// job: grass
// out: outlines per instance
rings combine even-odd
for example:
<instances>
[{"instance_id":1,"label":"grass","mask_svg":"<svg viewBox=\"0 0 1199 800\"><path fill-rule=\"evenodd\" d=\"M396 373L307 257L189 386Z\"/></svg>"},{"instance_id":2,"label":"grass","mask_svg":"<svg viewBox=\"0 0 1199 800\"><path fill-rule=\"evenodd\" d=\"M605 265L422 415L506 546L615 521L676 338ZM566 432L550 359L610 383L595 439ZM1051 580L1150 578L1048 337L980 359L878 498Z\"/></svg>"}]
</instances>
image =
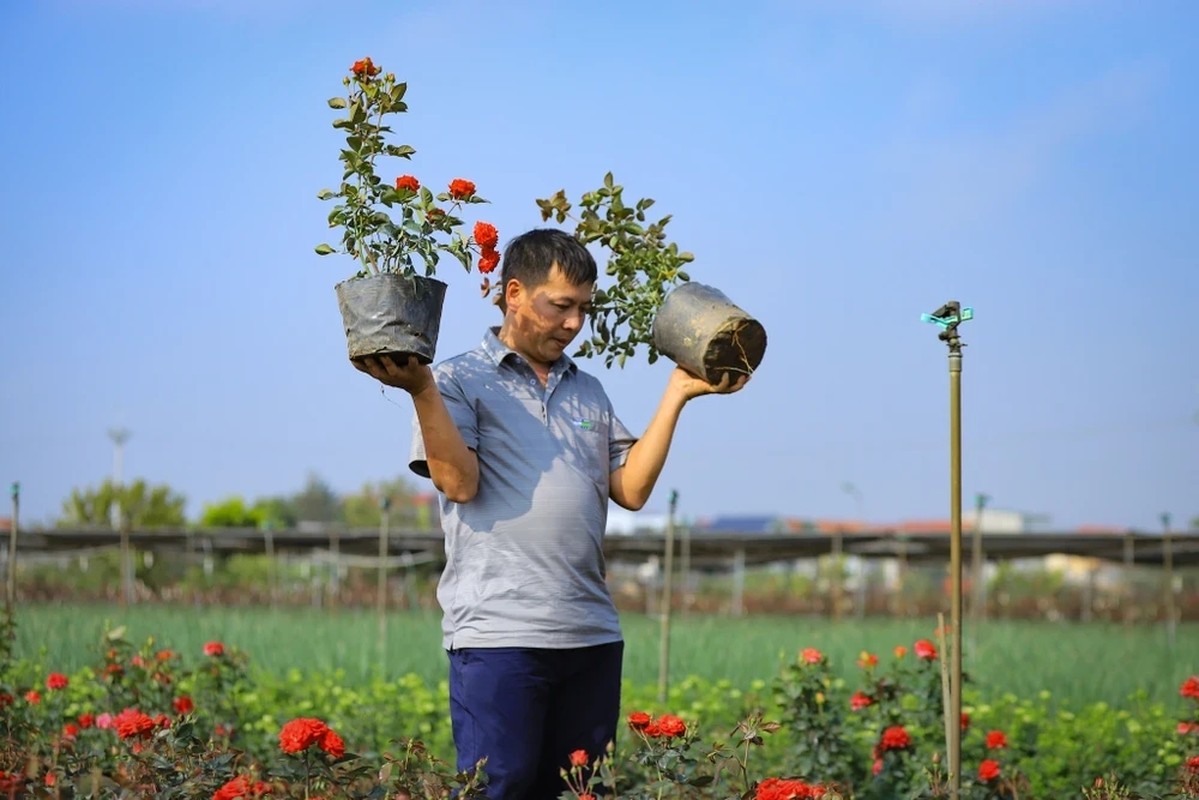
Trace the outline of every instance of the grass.
<instances>
[{"instance_id":1,"label":"grass","mask_svg":"<svg viewBox=\"0 0 1199 800\"><path fill-rule=\"evenodd\" d=\"M252 668L279 675L293 668L317 672L342 671L346 685L360 685L379 675L379 630L377 616L369 611L170 606L26 605L18 607L16 657L41 663L48 669L71 671L97 662L105 629L125 625L128 638L137 645L153 635L158 645L196 656L206 641L219 640L249 652ZM1179 626L1174 650L1167 649L1164 628L1150 625L1127 629L1117 625L1068 623L994 622L967 636L963 665L973 685L990 699L1009 692L1025 699L1047 689L1057 701L1072 707L1103 700L1115 708L1129 708L1132 695L1143 690L1151 700L1173 704L1181 681L1199 670L1199 625ZM931 638L935 620L846 619L840 622L808 617L759 616L740 618L689 616L672 619L670 662L672 680L693 674L712 680L726 678L736 687L748 688L755 679L769 681L802 647L815 647L828 654L835 670L850 679L857 675L856 658L865 649L887 658L896 644L912 645L916 638ZM445 677L445 657L440 648L440 614L392 612L388 619L384 675L394 677L413 672L431 684ZM660 622L642 615L626 614L623 619L626 638L625 676L637 686L655 686L659 675Z\"/></svg>"}]
</instances>

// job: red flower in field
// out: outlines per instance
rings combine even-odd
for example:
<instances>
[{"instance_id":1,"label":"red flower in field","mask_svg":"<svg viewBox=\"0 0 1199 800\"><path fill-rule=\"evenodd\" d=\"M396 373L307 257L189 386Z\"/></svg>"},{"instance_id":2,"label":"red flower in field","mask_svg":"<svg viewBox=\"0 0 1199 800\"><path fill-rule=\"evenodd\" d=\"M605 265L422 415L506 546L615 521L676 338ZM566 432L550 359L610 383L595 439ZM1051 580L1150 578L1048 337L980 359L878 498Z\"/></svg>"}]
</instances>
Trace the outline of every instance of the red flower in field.
<instances>
[{"instance_id":1,"label":"red flower in field","mask_svg":"<svg viewBox=\"0 0 1199 800\"><path fill-rule=\"evenodd\" d=\"M125 739L144 736L152 732L155 726L155 722L152 718L136 709L132 708L123 711L113 718L113 724L120 739Z\"/></svg>"},{"instance_id":2,"label":"red flower in field","mask_svg":"<svg viewBox=\"0 0 1199 800\"><path fill-rule=\"evenodd\" d=\"M922 639L915 642L913 650L919 658L926 661L931 661L937 659L937 651L932 642L926 639Z\"/></svg>"},{"instance_id":3,"label":"red flower in field","mask_svg":"<svg viewBox=\"0 0 1199 800\"><path fill-rule=\"evenodd\" d=\"M1180 696L1199 700L1199 676L1192 675L1183 682L1180 688Z\"/></svg>"},{"instance_id":4,"label":"red flower in field","mask_svg":"<svg viewBox=\"0 0 1199 800\"><path fill-rule=\"evenodd\" d=\"M970 724L970 715L966 712L962 712L961 715L960 722L961 730L964 731L968 729Z\"/></svg>"},{"instance_id":5,"label":"red flower in field","mask_svg":"<svg viewBox=\"0 0 1199 800\"><path fill-rule=\"evenodd\" d=\"M112 678L119 677L124 674L124 670L123 666L117 663L110 663L105 666L104 672L107 677Z\"/></svg>"},{"instance_id":6,"label":"red flower in field","mask_svg":"<svg viewBox=\"0 0 1199 800\"><path fill-rule=\"evenodd\" d=\"M499 263L501 256L497 250L489 248L485 248L480 254L478 265L479 272L483 274L487 274L495 270Z\"/></svg>"},{"instance_id":7,"label":"red flower in field","mask_svg":"<svg viewBox=\"0 0 1199 800\"><path fill-rule=\"evenodd\" d=\"M902 645L897 645L894 649L894 655L896 659L901 659L905 656L907 652L907 648Z\"/></svg>"},{"instance_id":8,"label":"red flower in field","mask_svg":"<svg viewBox=\"0 0 1199 800\"><path fill-rule=\"evenodd\" d=\"M395 184L397 190L405 189L412 192L417 192L421 186L417 178L411 175L402 175L397 178Z\"/></svg>"},{"instance_id":9,"label":"red flower in field","mask_svg":"<svg viewBox=\"0 0 1199 800\"><path fill-rule=\"evenodd\" d=\"M583 748L570 753L569 762L572 767L585 767L589 762L588 753Z\"/></svg>"},{"instance_id":10,"label":"red flower in field","mask_svg":"<svg viewBox=\"0 0 1199 800\"><path fill-rule=\"evenodd\" d=\"M174 657L174 651L167 649L157 651L156 656L157 661L167 661Z\"/></svg>"},{"instance_id":11,"label":"red flower in field","mask_svg":"<svg viewBox=\"0 0 1199 800\"><path fill-rule=\"evenodd\" d=\"M79 725L82 729L87 729L92 727L95 722L95 717L89 713L83 713L78 716L77 721Z\"/></svg>"},{"instance_id":12,"label":"red flower in field","mask_svg":"<svg viewBox=\"0 0 1199 800\"><path fill-rule=\"evenodd\" d=\"M630 728L634 730L644 730L650 723L652 718L647 712L641 711L634 711L627 718L627 722Z\"/></svg>"},{"instance_id":13,"label":"red flower in field","mask_svg":"<svg viewBox=\"0 0 1199 800\"><path fill-rule=\"evenodd\" d=\"M451 197L457 200L462 200L467 199L474 195L476 190L475 184L468 180L460 178L454 178L449 185L449 193Z\"/></svg>"},{"instance_id":14,"label":"red flower in field","mask_svg":"<svg viewBox=\"0 0 1199 800\"><path fill-rule=\"evenodd\" d=\"M596 800L595 796L590 793L585 793L578 795L578 800Z\"/></svg>"},{"instance_id":15,"label":"red flower in field","mask_svg":"<svg viewBox=\"0 0 1199 800\"><path fill-rule=\"evenodd\" d=\"M368 57L355 61L352 66L351 70L355 76L369 78L379 74L381 72L381 68L373 64L372 59Z\"/></svg>"},{"instance_id":16,"label":"red flower in field","mask_svg":"<svg viewBox=\"0 0 1199 800\"><path fill-rule=\"evenodd\" d=\"M1007 742L1005 734L1002 731L994 730L987 733L985 743L986 749L1001 749L1007 747Z\"/></svg>"},{"instance_id":17,"label":"red flower in field","mask_svg":"<svg viewBox=\"0 0 1199 800\"><path fill-rule=\"evenodd\" d=\"M95 718L95 724L98 729L107 729L114 726L114 718L112 714L105 712Z\"/></svg>"},{"instance_id":18,"label":"red flower in field","mask_svg":"<svg viewBox=\"0 0 1199 800\"><path fill-rule=\"evenodd\" d=\"M809 647L803 649L800 654L800 659L807 664L813 665L821 663L824 658L823 654L818 649Z\"/></svg>"},{"instance_id":19,"label":"red flower in field","mask_svg":"<svg viewBox=\"0 0 1199 800\"><path fill-rule=\"evenodd\" d=\"M153 718L154 727L163 728L170 728L170 718L164 714L160 713Z\"/></svg>"},{"instance_id":20,"label":"red flower in field","mask_svg":"<svg viewBox=\"0 0 1199 800\"><path fill-rule=\"evenodd\" d=\"M679 737L684 735L686 731L686 725L682 719L674 715L668 714L664 714L656 720L656 725L662 736L669 737Z\"/></svg>"},{"instance_id":21,"label":"red flower in field","mask_svg":"<svg viewBox=\"0 0 1199 800\"><path fill-rule=\"evenodd\" d=\"M247 800L264 796L269 793L270 787L265 782L259 781L252 783L245 776L239 776L229 781L218 789L213 796L213 800Z\"/></svg>"},{"instance_id":22,"label":"red flower in field","mask_svg":"<svg viewBox=\"0 0 1199 800\"><path fill-rule=\"evenodd\" d=\"M479 221L475 223L473 230L473 236L478 245L485 249L494 249L498 244L498 232L496 228L493 224L483 221Z\"/></svg>"},{"instance_id":23,"label":"red flower in field","mask_svg":"<svg viewBox=\"0 0 1199 800\"><path fill-rule=\"evenodd\" d=\"M203 653L208 656L213 657L218 657L223 655L225 651L223 643L216 641L209 641L203 647Z\"/></svg>"},{"instance_id":24,"label":"red flower in field","mask_svg":"<svg viewBox=\"0 0 1199 800\"><path fill-rule=\"evenodd\" d=\"M41 703L41 694L36 690L30 690L25 693L24 697L27 702L34 705Z\"/></svg>"},{"instance_id":25,"label":"red flower in field","mask_svg":"<svg viewBox=\"0 0 1199 800\"><path fill-rule=\"evenodd\" d=\"M984 782L989 782L999 777L1000 773L1000 766L997 761L990 759L986 759L981 762L979 767L978 774L980 780Z\"/></svg>"},{"instance_id":26,"label":"red flower in field","mask_svg":"<svg viewBox=\"0 0 1199 800\"><path fill-rule=\"evenodd\" d=\"M195 707L192 699L188 696L184 695L174 699L172 704L174 709L178 714L183 715L187 714L193 711Z\"/></svg>"},{"instance_id":27,"label":"red flower in field","mask_svg":"<svg viewBox=\"0 0 1199 800\"><path fill-rule=\"evenodd\" d=\"M851 709L856 711L868 707L874 703L873 699L868 695L860 691L856 691L851 697L850 702Z\"/></svg>"},{"instance_id":28,"label":"red flower in field","mask_svg":"<svg viewBox=\"0 0 1199 800\"><path fill-rule=\"evenodd\" d=\"M130 662L133 666L140 668L146 668L146 661L142 658L140 654L136 654L131 657Z\"/></svg>"},{"instance_id":29,"label":"red flower in field","mask_svg":"<svg viewBox=\"0 0 1199 800\"><path fill-rule=\"evenodd\" d=\"M1195 772L1199 772L1199 755L1195 755L1188 758L1186 766L1189 771Z\"/></svg>"},{"instance_id":30,"label":"red flower in field","mask_svg":"<svg viewBox=\"0 0 1199 800\"><path fill-rule=\"evenodd\" d=\"M341 758L345 753L345 747L344 742L340 736L330 729L326 731L319 741L318 746L325 752L334 758Z\"/></svg>"},{"instance_id":31,"label":"red flower in field","mask_svg":"<svg viewBox=\"0 0 1199 800\"><path fill-rule=\"evenodd\" d=\"M876 776L880 774L883 768L883 762L881 758L875 758L872 764L872 774Z\"/></svg>"},{"instance_id":32,"label":"red flower in field","mask_svg":"<svg viewBox=\"0 0 1199 800\"><path fill-rule=\"evenodd\" d=\"M44 785L48 787L52 787L56 785L57 777L54 772L47 772L43 779Z\"/></svg>"},{"instance_id":33,"label":"red flower in field","mask_svg":"<svg viewBox=\"0 0 1199 800\"><path fill-rule=\"evenodd\" d=\"M74 739L78 734L80 730L79 726L74 723L66 723L63 728L62 734L65 738Z\"/></svg>"},{"instance_id":34,"label":"red flower in field","mask_svg":"<svg viewBox=\"0 0 1199 800\"><path fill-rule=\"evenodd\" d=\"M298 753L321 741L329 730L327 725L321 720L313 718L297 718L286 723L282 728L279 734L279 739L281 750L286 753Z\"/></svg>"},{"instance_id":35,"label":"red flower in field","mask_svg":"<svg viewBox=\"0 0 1199 800\"><path fill-rule=\"evenodd\" d=\"M877 665L878 661L878 656L862 650L857 661L858 666L864 669L870 669Z\"/></svg>"},{"instance_id":36,"label":"red flower in field","mask_svg":"<svg viewBox=\"0 0 1199 800\"><path fill-rule=\"evenodd\" d=\"M53 672L48 675L46 681L46 685L49 690L61 690L67 687L69 682L67 676L61 673Z\"/></svg>"},{"instance_id":37,"label":"red flower in field","mask_svg":"<svg viewBox=\"0 0 1199 800\"><path fill-rule=\"evenodd\" d=\"M14 701L14 697L10 694L6 692L0 692L0 708L2 708L11 705Z\"/></svg>"},{"instance_id":38,"label":"red flower in field","mask_svg":"<svg viewBox=\"0 0 1199 800\"><path fill-rule=\"evenodd\" d=\"M17 773L10 773L0 770L0 791L14 794L22 790L24 785L24 777Z\"/></svg>"},{"instance_id":39,"label":"red flower in field","mask_svg":"<svg viewBox=\"0 0 1199 800\"><path fill-rule=\"evenodd\" d=\"M1176 730L1179 735L1187 735L1193 733L1199 733L1199 723L1193 723L1184 721L1179 723Z\"/></svg>"},{"instance_id":40,"label":"red flower in field","mask_svg":"<svg viewBox=\"0 0 1199 800\"><path fill-rule=\"evenodd\" d=\"M820 798L826 794L825 788L818 785L808 784L802 780L794 779L766 778L758 784L755 791L755 800L802 800L808 798Z\"/></svg>"},{"instance_id":41,"label":"red flower in field","mask_svg":"<svg viewBox=\"0 0 1199 800\"><path fill-rule=\"evenodd\" d=\"M892 726L885 729L882 734L880 741L879 748L882 751L908 748L911 744L911 738L903 726Z\"/></svg>"}]
</instances>

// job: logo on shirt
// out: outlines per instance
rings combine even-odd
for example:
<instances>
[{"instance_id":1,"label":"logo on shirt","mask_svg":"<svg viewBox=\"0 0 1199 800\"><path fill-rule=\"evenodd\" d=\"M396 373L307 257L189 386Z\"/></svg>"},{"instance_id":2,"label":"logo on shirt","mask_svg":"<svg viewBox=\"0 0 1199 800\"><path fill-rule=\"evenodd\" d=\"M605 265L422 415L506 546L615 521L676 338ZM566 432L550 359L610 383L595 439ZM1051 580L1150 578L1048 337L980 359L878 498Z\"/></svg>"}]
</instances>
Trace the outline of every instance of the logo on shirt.
<instances>
[{"instance_id":1,"label":"logo on shirt","mask_svg":"<svg viewBox=\"0 0 1199 800\"><path fill-rule=\"evenodd\" d=\"M588 431L595 429L595 422L589 419L577 418L572 418L572 424L581 430Z\"/></svg>"}]
</instances>

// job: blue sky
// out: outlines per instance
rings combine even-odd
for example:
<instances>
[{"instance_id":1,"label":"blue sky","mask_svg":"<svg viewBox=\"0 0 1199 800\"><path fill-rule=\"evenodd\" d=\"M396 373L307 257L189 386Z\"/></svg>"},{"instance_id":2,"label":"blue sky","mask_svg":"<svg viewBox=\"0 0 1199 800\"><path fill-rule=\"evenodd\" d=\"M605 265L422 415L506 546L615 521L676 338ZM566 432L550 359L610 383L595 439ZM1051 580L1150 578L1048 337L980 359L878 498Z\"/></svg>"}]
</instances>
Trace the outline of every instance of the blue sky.
<instances>
[{"instance_id":1,"label":"blue sky","mask_svg":"<svg viewBox=\"0 0 1199 800\"><path fill-rule=\"evenodd\" d=\"M433 185L461 175L475 180L502 239L540 223L534 200L562 188L575 197L612 169L630 197L654 196L680 246L697 254L691 278L718 287L766 325L770 346L754 381L738 396L701 398L688 407L650 510L662 510L673 487L685 516L754 512L885 521L948 516L948 374L946 348L918 316L953 298L975 307L977 318L963 327L964 492L988 492L995 507L1050 514L1054 527L1093 523L1156 529L1163 510L1184 521L1199 514L1199 92L1199 4L1045 0L881 0L877 2L329 3L304 0L43 0L0 7L5 191L0 196L4 249L0 288L0 481L22 481L23 520L51 521L72 487L97 484L112 472L111 426L130 428L124 475L167 483L188 496L191 515L216 499L295 492L313 470L341 492L406 473L410 407L403 393L384 393L348 365L332 285L354 271L347 260L312 253L330 235L316 191L339 179L338 139L327 104L353 60L368 55L411 85L397 139L418 149L406 171ZM497 313L477 296L477 279L452 264L439 355L473 347ZM663 362L610 371L593 361L623 420L637 431L648 422L670 368Z\"/></svg>"}]
</instances>

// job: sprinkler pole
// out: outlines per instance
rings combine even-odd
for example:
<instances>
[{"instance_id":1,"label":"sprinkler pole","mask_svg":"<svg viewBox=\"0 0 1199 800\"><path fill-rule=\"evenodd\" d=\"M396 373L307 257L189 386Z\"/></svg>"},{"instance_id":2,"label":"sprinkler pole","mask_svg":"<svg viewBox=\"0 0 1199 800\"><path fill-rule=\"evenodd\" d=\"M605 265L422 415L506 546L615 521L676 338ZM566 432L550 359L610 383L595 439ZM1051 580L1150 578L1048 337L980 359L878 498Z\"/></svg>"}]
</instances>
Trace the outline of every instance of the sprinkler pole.
<instances>
[{"instance_id":1,"label":"sprinkler pole","mask_svg":"<svg viewBox=\"0 0 1199 800\"><path fill-rule=\"evenodd\" d=\"M950 301L931 314L922 314L922 321L933 323L942 329L937 337L948 345L949 353L950 415L950 506L951 512L950 555L951 599L951 654L949 684L949 706L946 725L951 799L958 800L961 786L961 731L962 635L962 523L961 458L961 391L962 347L957 328L961 322L973 318L973 309L961 307L959 301Z\"/></svg>"}]
</instances>

